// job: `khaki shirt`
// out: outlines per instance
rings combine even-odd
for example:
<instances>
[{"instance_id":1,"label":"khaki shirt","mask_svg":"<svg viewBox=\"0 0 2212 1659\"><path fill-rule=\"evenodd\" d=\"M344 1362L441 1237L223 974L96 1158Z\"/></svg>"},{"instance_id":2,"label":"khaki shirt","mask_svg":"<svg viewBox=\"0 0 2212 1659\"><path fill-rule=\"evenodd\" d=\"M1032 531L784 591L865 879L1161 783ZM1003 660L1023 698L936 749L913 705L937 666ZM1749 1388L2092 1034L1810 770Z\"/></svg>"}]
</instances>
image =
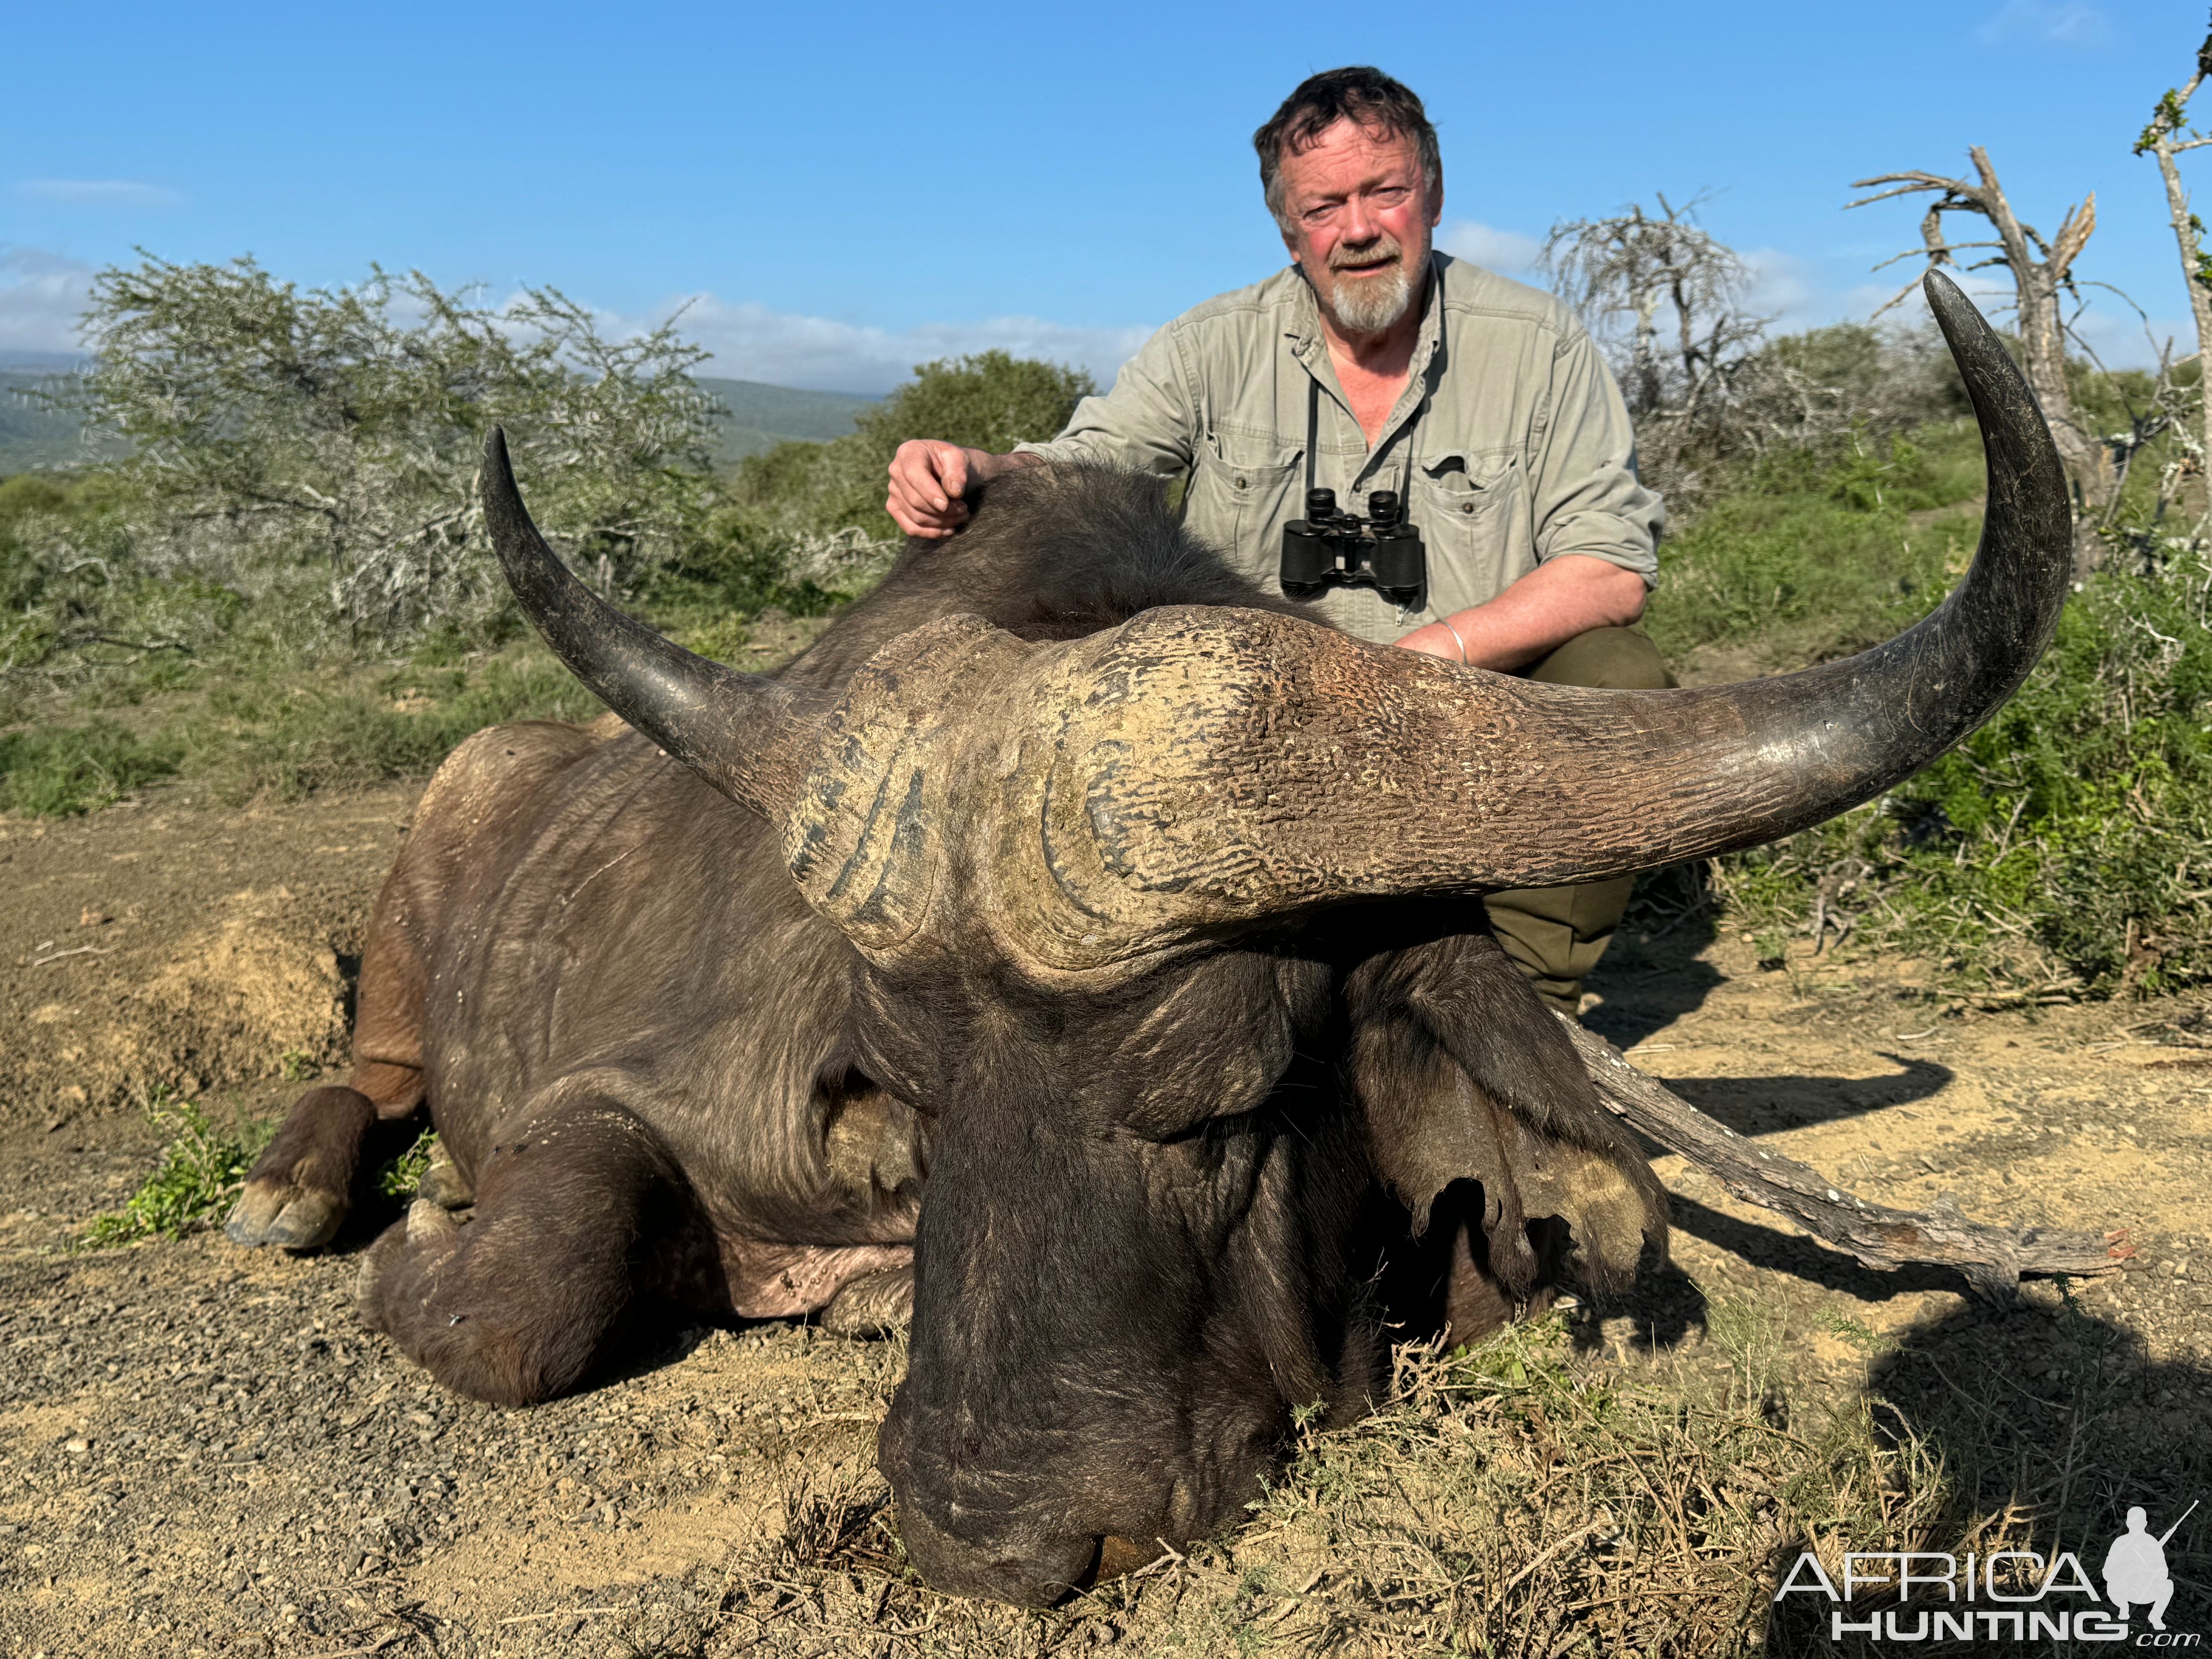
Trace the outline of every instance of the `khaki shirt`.
<instances>
[{"instance_id":1,"label":"khaki shirt","mask_svg":"<svg viewBox=\"0 0 2212 1659\"><path fill-rule=\"evenodd\" d=\"M1582 325L1556 298L1439 252L1406 389L1370 451L1335 377L1312 294L1296 266L1195 307L1161 329L1121 370L1109 393L1084 399L1059 437L1017 447L1050 459L1089 459L1164 477L1189 476L1182 506L1188 527L1278 595L1282 525L1303 515L1309 384L1320 382L1316 484L1334 489L1340 506L1365 514L1370 489L1399 489L1428 550L1428 610L1404 612L1368 587L1332 587L1310 605L1338 628L1377 641L1393 641L1422 623L1487 601L1543 561L1567 553L1595 556L1655 580L1662 503L1635 476L1632 427L1613 377Z\"/></svg>"}]
</instances>

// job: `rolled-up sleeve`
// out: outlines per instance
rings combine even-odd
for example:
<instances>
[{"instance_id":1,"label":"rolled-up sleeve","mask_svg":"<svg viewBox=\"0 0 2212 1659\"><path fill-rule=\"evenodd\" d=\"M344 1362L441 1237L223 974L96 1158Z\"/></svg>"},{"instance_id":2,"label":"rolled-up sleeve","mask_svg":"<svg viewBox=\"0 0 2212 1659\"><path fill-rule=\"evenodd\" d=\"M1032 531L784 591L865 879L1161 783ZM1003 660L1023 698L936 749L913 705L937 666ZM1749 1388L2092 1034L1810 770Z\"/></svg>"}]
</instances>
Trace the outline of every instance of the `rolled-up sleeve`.
<instances>
[{"instance_id":1,"label":"rolled-up sleeve","mask_svg":"<svg viewBox=\"0 0 2212 1659\"><path fill-rule=\"evenodd\" d=\"M1080 400L1063 432L1049 441L1018 443L1014 453L1038 455L1048 460L1090 460L1162 477L1177 477L1189 470L1196 441L1196 404L1186 380L1172 324L1158 331L1121 369L1109 392Z\"/></svg>"},{"instance_id":2,"label":"rolled-up sleeve","mask_svg":"<svg viewBox=\"0 0 2212 1659\"><path fill-rule=\"evenodd\" d=\"M1656 585L1656 544L1663 523L1663 503L1636 477L1633 426L1613 376L1588 333L1576 326L1559 339L1554 352L1547 420L1532 454L1531 480L1536 557L1541 562L1571 553L1596 557L1639 573L1649 588Z\"/></svg>"}]
</instances>

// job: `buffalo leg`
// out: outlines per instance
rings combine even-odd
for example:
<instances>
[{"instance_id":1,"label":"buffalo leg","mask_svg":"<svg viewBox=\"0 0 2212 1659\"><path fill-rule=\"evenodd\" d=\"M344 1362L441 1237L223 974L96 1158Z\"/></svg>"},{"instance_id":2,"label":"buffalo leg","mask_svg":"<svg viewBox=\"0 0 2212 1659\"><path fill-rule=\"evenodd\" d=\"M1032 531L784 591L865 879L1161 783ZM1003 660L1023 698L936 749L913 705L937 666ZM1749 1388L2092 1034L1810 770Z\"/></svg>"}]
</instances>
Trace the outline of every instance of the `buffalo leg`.
<instances>
[{"instance_id":1,"label":"buffalo leg","mask_svg":"<svg viewBox=\"0 0 2212 1659\"><path fill-rule=\"evenodd\" d=\"M336 1235L349 1208L353 1181L374 1127L413 1118L425 1101L422 1035L428 958L420 918L430 911L422 896L421 854L410 845L387 878L372 912L357 994L353 1071L347 1085L313 1088L295 1101L277 1135L249 1173L224 1231L237 1244L307 1249L325 1244Z\"/></svg>"},{"instance_id":2,"label":"buffalo leg","mask_svg":"<svg viewBox=\"0 0 2212 1659\"><path fill-rule=\"evenodd\" d=\"M910 1264L879 1269L847 1282L820 1312L821 1328L835 1334L865 1339L891 1336L911 1328L913 1298L913 1270Z\"/></svg>"},{"instance_id":3,"label":"buffalo leg","mask_svg":"<svg viewBox=\"0 0 2212 1659\"><path fill-rule=\"evenodd\" d=\"M467 1207L474 1203L473 1186L454 1161L447 1147L441 1142L433 1146L428 1164L417 1186L417 1196L448 1211Z\"/></svg>"},{"instance_id":4,"label":"buffalo leg","mask_svg":"<svg viewBox=\"0 0 2212 1659\"><path fill-rule=\"evenodd\" d=\"M364 1141L377 1117L370 1097L353 1088L331 1086L311 1090L296 1100L278 1134L252 1169L224 1230L233 1242L249 1246L270 1244L305 1250L328 1243L343 1219Z\"/></svg>"},{"instance_id":5,"label":"buffalo leg","mask_svg":"<svg viewBox=\"0 0 2212 1659\"><path fill-rule=\"evenodd\" d=\"M652 1130L628 1109L599 1096L556 1085L547 1098L501 1127L500 1139L476 1164L474 1215L465 1224L426 1198L377 1241L364 1264L361 1292L362 1317L454 1392L509 1407L539 1401L576 1386L600 1357L660 1248L689 1222L691 1206L678 1171Z\"/></svg>"},{"instance_id":6,"label":"buffalo leg","mask_svg":"<svg viewBox=\"0 0 2212 1659\"><path fill-rule=\"evenodd\" d=\"M319 1247L334 1237L350 1207L352 1185L370 1135L377 1125L412 1117L423 1099L418 1071L372 1061L356 1065L350 1085L313 1088L295 1101L279 1133L249 1172L240 1199L226 1222L225 1233L234 1243L247 1246L276 1245L298 1251Z\"/></svg>"}]
</instances>

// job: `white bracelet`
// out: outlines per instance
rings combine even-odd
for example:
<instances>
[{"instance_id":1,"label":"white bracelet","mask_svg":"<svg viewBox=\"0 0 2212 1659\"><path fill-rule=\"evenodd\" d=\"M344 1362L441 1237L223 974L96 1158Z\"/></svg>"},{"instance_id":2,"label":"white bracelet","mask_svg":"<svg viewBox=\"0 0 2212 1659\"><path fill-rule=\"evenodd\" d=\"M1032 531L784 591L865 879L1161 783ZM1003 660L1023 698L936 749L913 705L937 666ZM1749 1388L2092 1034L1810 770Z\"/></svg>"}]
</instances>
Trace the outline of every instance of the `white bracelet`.
<instances>
[{"instance_id":1,"label":"white bracelet","mask_svg":"<svg viewBox=\"0 0 2212 1659\"><path fill-rule=\"evenodd\" d=\"M1469 665L1464 641L1457 633L1449 617L1440 617L1438 621L1452 636L1460 650L1462 665Z\"/></svg>"}]
</instances>

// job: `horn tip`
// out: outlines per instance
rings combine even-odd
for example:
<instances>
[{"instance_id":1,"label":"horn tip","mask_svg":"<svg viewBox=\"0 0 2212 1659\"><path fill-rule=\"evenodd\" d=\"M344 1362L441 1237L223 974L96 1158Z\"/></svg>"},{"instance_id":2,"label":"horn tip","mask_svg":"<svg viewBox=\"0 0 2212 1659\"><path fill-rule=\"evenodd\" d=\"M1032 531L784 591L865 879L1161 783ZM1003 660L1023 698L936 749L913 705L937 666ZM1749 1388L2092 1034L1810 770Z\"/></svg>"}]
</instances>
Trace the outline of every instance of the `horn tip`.
<instances>
[{"instance_id":1,"label":"horn tip","mask_svg":"<svg viewBox=\"0 0 2212 1659\"><path fill-rule=\"evenodd\" d=\"M1972 306L1955 281L1939 269L1932 267L1923 276L1922 285L1924 297L1931 310L1938 318L1956 317L1960 311L1973 312Z\"/></svg>"}]
</instances>

